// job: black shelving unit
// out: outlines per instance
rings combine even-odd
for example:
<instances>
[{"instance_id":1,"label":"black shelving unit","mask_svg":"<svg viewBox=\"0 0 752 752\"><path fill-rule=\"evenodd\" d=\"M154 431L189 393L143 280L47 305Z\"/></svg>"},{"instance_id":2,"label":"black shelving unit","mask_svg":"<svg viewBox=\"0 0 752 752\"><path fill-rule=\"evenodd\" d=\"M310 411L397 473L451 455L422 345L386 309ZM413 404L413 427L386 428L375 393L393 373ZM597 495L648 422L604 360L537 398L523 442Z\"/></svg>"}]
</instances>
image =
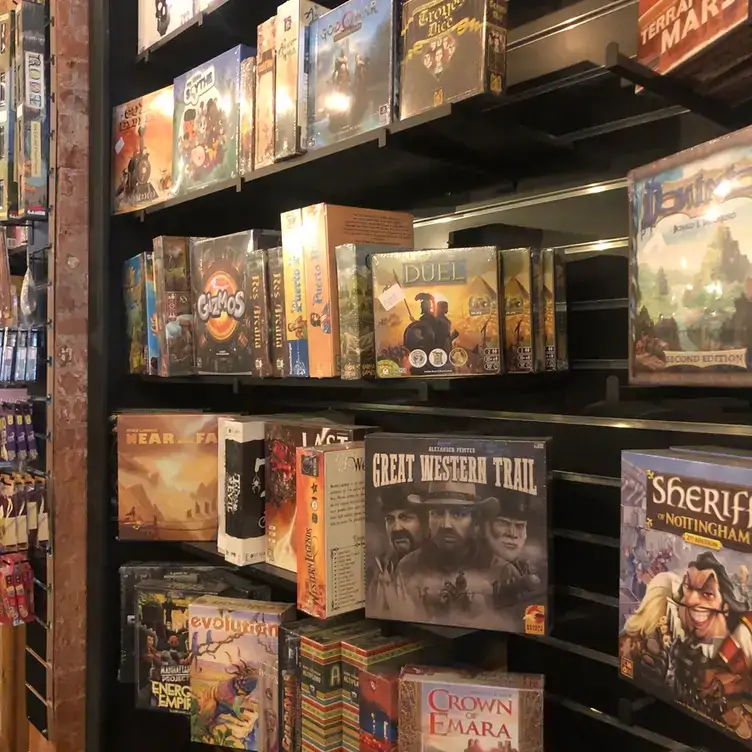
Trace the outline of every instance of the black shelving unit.
<instances>
[{"instance_id":1,"label":"black shelving unit","mask_svg":"<svg viewBox=\"0 0 752 752\"><path fill-rule=\"evenodd\" d=\"M154 557L219 559L212 545L146 546L115 541L108 414L120 408L198 407L266 412L330 409L389 430L553 437L553 631L547 638L509 636L510 670L546 673L546 751L605 747L615 752L742 750L743 746L619 679L617 670L620 450L715 442L752 449L752 406L746 391L631 387L627 383L628 224L624 175L629 169L716 136L749 120L746 112L717 109L686 88L655 77L628 58L635 52L637 5L633 0L510 0L509 93L500 101L447 106L345 142L134 214L110 217L107 189L92 197L90 334L89 619L87 750L189 750L186 725L181 719L134 712L130 688L115 684L117 645L117 566L125 560ZM538 228L548 244L567 246L572 370L566 374L445 381L353 382L238 377L142 378L127 375L121 290L121 263L161 234L218 235L253 227L279 227L279 211L321 201L414 211L420 240L436 237L441 224L457 220L461 226L502 223ZM110 107L169 83L172 76L239 42L254 43L257 24L273 14L277 1L229 0L148 55L136 56L136 3L92 1L92 185L109 186ZM294 581L271 566L246 567L242 573L270 582L278 593L293 593ZM233 13L244 13L242 25L221 22Z\"/></svg>"}]
</instances>

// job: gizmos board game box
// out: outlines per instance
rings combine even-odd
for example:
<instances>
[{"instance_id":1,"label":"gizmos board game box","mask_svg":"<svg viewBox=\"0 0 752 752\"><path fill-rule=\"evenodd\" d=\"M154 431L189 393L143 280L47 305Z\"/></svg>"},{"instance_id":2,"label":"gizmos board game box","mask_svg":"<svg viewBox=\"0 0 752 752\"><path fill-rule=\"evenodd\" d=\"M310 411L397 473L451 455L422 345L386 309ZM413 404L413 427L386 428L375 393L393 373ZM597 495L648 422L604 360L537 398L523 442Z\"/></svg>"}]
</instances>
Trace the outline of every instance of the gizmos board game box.
<instances>
[{"instance_id":1,"label":"gizmos board game box","mask_svg":"<svg viewBox=\"0 0 752 752\"><path fill-rule=\"evenodd\" d=\"M385 434L376 434L366 437L366 617L539 635L546 633L548 592L548 441L488 438Z\"/></svg>"},{"instance_id":2,"label":"gizmos board game box","mask_svg":"<svg viewBox=\"0 0 752 752\"><path fill-rule=\"evenodd\" d=\"M119 539L127 540L211 541L216 539L218 522L217 503L218 479L218 415L208 413L159 413L134 412L117 414L116 429L117 438L118 508Z\"/></svg>"},{"instance_id":3,"label":"gizmos board game box","mask_svg":"<svg viewBox=\"0 0 752 752\"><path fill-rule=\"evenodd\" d=\"M749 458L721 455L717 449L694 448L690 450L628 451L622 453L619 665L621 676L634 682L641 689L672 703L748 746L752 731L752 714L744 690L749 673L747 647L752 639L752 588L750 584L752 464Z\"/></svg>"},{"instance_id":4,"label":"gizmos board game box","mask_svg":"<svg viewBox=\"0 0 752 752\"><path fill-rule=\"evenodd\" d=\"M239 45L175 79L174 86L174 144L172 173L174 184L174 192L178 195L237 177L239 169L239 131L241 88L241 62L254 54L254 49Z\"/></svg>"},{"instance_id":5,"label":"gizmos board game box","mask_svg":"<svg viewBox=\"0 0 752 752\"><path fill-rule=\"evenodd\" d=\"M112 153L112 212L118 214L138 210L167 199L171 196L172 180L173 115L174 98L172 85L117 106L113 110Z\"/></svg>"},{"instance_id":6,"label":"gizmos board game box","mask_svg":"<svg viewBox=\"0 0 752 752\"><path fill-rule=\"evenodd\" d=\"M444 249L372 255L374 321L377 376L381 378L498 374L502 371L499 302L499 252L495 247Z\"/></svg>"},{"instance_id":7,"label":"gizmos board game box","mask_svg":"<svg viewBox=\"0 0 752 752\"><path fill-rule=\"evenodd\" d=\"M405 119L446 103L455 102L485 93L499 96L505 88L506 73L507 17L508 0L406 0L402 7L399 109L400 119Z\"/></svg>"},{"instance_id":8,"label":"gizmos board game box","mask_svg":"<svg viewBox=\"0 0 752 752\"><path fill-rule=\"evenodd\" d=\"M315 20L309 26L308 87L309 92L307 133L304 148L318 148L391 123L393 118L394 71L396 32L396 13L395 0L350 0Z\"/></svg>"},{"instance_id":9,"label":"gizmos board game box","mask_svg":"<svg viewBox=\"0 0 752 752\"><path fill-rule=\"evenodd\" d=\"M401 670L399 681L399 752L422 752L430 750L445 752L466 752L470 750L482 752L544 752L543 712L544 676L529 674L507 674L499 672L476 672L418 666L407 666Z\"/></svg>"},{"instance_id":10,"label":"gizmos board game box","mask_svg":"<svg viewBox=\"0 0 752 752\"><path fill-rule=\"evenodd\" d=\"M194 0L139 0L138 43L138 53L144 52L194 17Z\"/></svg>"},{"instance_id":11,"label":"gizmos board game box","mask_svg":"<svg viewBox=\"0 0 752 752\"><path fill-rule=\"evenodd\" d=\"M747 128L634 170L628 175L631 219L630 268L630 381L639 384L695 384L733 386L752 385L752 328L748 324L752 315L752 245L749 240L752 221L752 194L749 177L752 172L752 128Z\"/></svg>"}]
</instances>

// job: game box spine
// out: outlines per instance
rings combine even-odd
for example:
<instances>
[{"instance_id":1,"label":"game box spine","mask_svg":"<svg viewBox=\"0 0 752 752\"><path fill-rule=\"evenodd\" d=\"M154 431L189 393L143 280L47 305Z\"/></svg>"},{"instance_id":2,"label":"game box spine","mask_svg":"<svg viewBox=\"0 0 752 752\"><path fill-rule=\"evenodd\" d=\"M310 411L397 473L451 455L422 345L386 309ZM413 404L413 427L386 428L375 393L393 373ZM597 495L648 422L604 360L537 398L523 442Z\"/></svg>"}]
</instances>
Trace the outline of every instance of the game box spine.
<instances>
[{"instance_id":1,"label":"game box spine","mask_svg":"<svg viewBox=\"0 0 752 752\"><path fill-rule=\"evenodd\" d=\"M286 336L286 309L284 275L283 247L279 246L268 250L268 279L270 306L270 330L273 376L280 378L290 376L289 357Z\"/></svg>"},{"instance_id":2,"label":"game box spine","mask_svg":"<svg viewBox=\"0 0 752 752\"><path fill-rule=\"evenodd\" d=\"M239 171L241 176L247 176L253 171L255 138L255 99L256 77L256 57L249 57L241 62L241 71L240 84L241 88L240 109L239 156Z\"/></svg>"},{"instance_id":3,"label":"game box spine","mask_svg":"<svg viewBox=\"0 0 752 752\"><path fill-rule=\"evenodd\" d=\"M124 297L126 309L127 327L127 336L129 351L129 372L136 374L146 373L146 355L147 347L144 270L142 253L127 260L124 264Z\"/></svg>"},{"instance_id":4,"label":"game box spine","mask_svg":"<svg viewBox=\"0 0 752 752\"><path fill-rule=\"evenodd\" d=\"M247 259L248 263L247 268L249 292L249 302L251 309L251 350L253 361L253 375L260 377L268 377L273 374L273 370L269 337L270 333L270 306L268 282L268 266L267 249L257 249L248 252Z\"/></svg>"},{"instance_id":5,"label":"game box spine","mask_svg":"<svg viewBox=\"0 0 752 752\"><path fill-rule=\"evenodd\" d=\"M554 249L553 254L555 296L554 301L554 316L556 351L556 371L566 371L569 367L568 332L567 326L568 318L566 280L566 253L564 249Z\"/></svg>"},{"instance_id":6,"label":"game box spine","mask_svg":"<svg viewBox=\"0 0 752 752\"><path fill-rule=\"evenodd\" d=\"M256 63L256 80L255 103L256 111L255 130L254 170L273 164L275 159L276 61L276 33L277 17L274 16L258 26L258 43Z\"/></svg>"},{"instance_id":7,"label":"game box spine","mask_svg":"<svg viewBox=\"0 0 752 752\"><path fill-rule=\"evenodd\" d=\"M160 351L159 319L156 306L156 292L154 268L154 257L152 252L144 252L145 306L147 333L147 375L159 375Z\"/></svg>"},{"instance_id":8,"label":"game box spine","mask_svg":"<svg viewBox=\"0 0 752 752\"><path fill-rule=\"evenodd\" d=\"M546 370L545 335L545 307L543 303L543 272L541 254L538 249L531 249L530 260L532 284L530 301L531 313L532 366L533 372L541 372Z\"/></svg>"},{"instance_id":9,"label":"game box spine","mask_svg":"<svg viewBox=\"0 0 752 752\"><path fill-rule=\"evenodd\" d=\"M289 363L290 375L300 377L309 377L309 348L308 341L306 280L303 251L303 219L302 210L298 209L283 213L281 217L284 272L285 313L287 356Z\"/></svg>"},{"instance_id":10,"label":"game box spine","mask_svg":"<svg viewBox=\"0 0 752 752\"><path fill-rule=\"evenodd\" d=\"M363 378L374 378L376 374L372 299L373 295L372 276L366 265L366 255L359 250L363 247L352 244L344 244L336 248L336 260L340 325L341 378L348 380L355 380Z\"/></svg>"},{"instance_id":11,"label":"game box spine","mask_svg":"<svg viewBox=\"0 0 752 752\"><path fill-rule=\"evenodd\" d=\"M0 91L0 128L3 136L0 140L0 220L7 220L12 212L17 211L18 199L18 187L14 175L15 118L14 83L15 14L12 9L0 16L0 83L2 87Z\"/></svg>"},{"instance_id":12,"label":"game box spine","mask_svg":"<svg viewBox=\"0 0 752 752\"><path fill-rule=\"evenodd\" d=\"M486 0L485 28L484 33L484 57L485 61L484 80L485 91L498 96L506 89L506 56L507 36L508 0Z\"/></svg>"}]
</instances>

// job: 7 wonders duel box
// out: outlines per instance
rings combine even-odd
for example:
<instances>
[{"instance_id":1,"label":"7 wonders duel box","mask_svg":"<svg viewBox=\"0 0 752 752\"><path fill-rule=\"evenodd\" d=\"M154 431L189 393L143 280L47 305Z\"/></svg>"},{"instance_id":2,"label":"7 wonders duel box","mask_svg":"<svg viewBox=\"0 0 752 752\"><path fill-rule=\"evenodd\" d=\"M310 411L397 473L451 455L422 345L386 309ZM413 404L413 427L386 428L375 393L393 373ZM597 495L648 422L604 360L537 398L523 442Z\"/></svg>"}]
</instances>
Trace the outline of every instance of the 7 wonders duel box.
<instances>
[{"instance_id":1,"label":"7 wonders duel box","mask_svg":"<svg viewBox=\"0 0 752 752\"><path fill-rule=\"evenodd\" d=\"M630 379L631 383L739 386L752 384L752 240L752 128L747 128L640 168L629 174L631 225L630 290Z\"/></svg>"},{"instance_id":2,"label":"7 wonders duel box","mask_svg":"<svg viewBox=\"0 0 752 752\"><path fill-rule=\"evenodd\" d=\"M752 470L751 460L680 449L661 451L622 452L621 505L620 622L619 652L620 674L646 691L681 708L749 745L752 734L752 712L748 701L749 647L752 642L752 585L750 581Z\"/></svg>"},{"instance_id":3,"label":"7 wonders duel box","mask_svg":"<svg viewBox=\"0 0 752 752\"><path fill-rule=\"evenodd\" d=\"M402 7L402 32L400 56L400 82L399 109L400 119L405 119L446 103L455 102L486 93L498 96L504 91L506 76L507 14L507 0L406 0Z\"/></svg>"},{"instance_id":4,"label":"7 wonders duel box","mask_svg":"<svg viewBox=\"0 0 752 752\"><path fill-rule=\"evenodd\" d=\"M415 251L401 253L373 254L372 259L374 321L377 377L386 378L461 375L465 376L499 374L502 369L500 330L499 285L499 252L493 247Z\"/></svg>"},{"instance_id":5,"label":"7 wonders duel box","mask_svg":"<svg viewBox=\"0 0 752 752\"><path fill-rule=\"evenodd\" d=\"M375 434L366 438L366 617L539 635L546 633L548 589L548 441L414 435Z\"/></svg>"}]
</instances>

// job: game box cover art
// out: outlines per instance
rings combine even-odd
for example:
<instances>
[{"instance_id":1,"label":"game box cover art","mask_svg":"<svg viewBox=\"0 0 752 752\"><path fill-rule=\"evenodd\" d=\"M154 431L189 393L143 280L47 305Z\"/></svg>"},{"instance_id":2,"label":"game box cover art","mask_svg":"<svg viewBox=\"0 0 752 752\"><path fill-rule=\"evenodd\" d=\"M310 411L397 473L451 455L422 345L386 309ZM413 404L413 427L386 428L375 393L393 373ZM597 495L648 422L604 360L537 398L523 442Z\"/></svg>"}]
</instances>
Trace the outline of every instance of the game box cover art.
<instances>
[{"instance_id":1,"label":"game box cover art","mask_svg":"<svg viewBox=\"0 0 752 752\"><path fill-rule=\"evenodd\" d=\"M191 661L190 674L191 712L191 737L193 741L239 749L272 752L277 746L269 741L277 738L277 708L265 698L264 667L269 664L276 666L280 625L295 618L295 605L206 596L191 603L189 613Z\"/></svg>"},{"instance_id":2,"label":"game box cover art","mask_svg":"<svg viewBox=\"0 0 752 752\"><path fill-rule=\"evenodd\" d=\"M399 752L544 752L543 712L544 676L529 674L507 674L499 672L474 672L417 666L407 666L401 672L399 682Z\"/></svg>"},{"instance_id":3,"label":"game box cover art","mask_svg":"<svg viewBox=\"0 0 752 752\"><path fill-rule=\"evenodd\" d=\"M419 376L474 375L498 374L501 370L501 354L499 300L499 254L495 247L415 251L393 254L376 254L372 256L373 296L377 377L384 378Z\"/></svg>"},{"instance_id":4,"label":"game box cover art","mask_svg":"<svg viewBox=\"0 0 752 752\"><path fill-rule=\"evenodd\" d=\"M237 177L239 169L240 82L242 61L254 54L254 49L240 45L175 79L174 86L174 110L173 193L180 194Z\"/></svg>"},{"instance_id":5,"label":"game box cover art","mask_svg":"<svg viewBox=\"0 0 752 752\"><path fill-rule=\"evenodd\" d=\"M548 440L533 440L386 434L373 434L366 439L366 611L367 617L539 635L546 633L548 577Z\"/></svg>"},{"instance_id":6,"label":"game box cover art","mask_svg":"<svg viewBox=\"0 0 752 752\"><path fill-rule=\"evenodd\" d=\"M171 196L172 182L173 116L174 99L173 85L164 88L113 108L113 123L112 146L113 213L118 214L138 210L167 199Z\"/></svg>"},{"instance_id":7,"label":"game box cover art","mask_svg":"<svg viewBox=\"0 0 752 752\"><path fill-rule=\"evenodd\" d=\"M752 246L749 241L752 218L752 129L747 128L633 171L629 175L631 226L630 321L630 378L633 383L696 384L738 386L752 384Z\"/></svg>"},{"instance_id":8,"label":"game box cover art","mask_svg":"<svg viewBox=\"0 0 752 752\"><path fill-rule=\"evenodd\" d=\"M166 36L193 18L194 14L194 0L139 0L138 47L138 52L141 53L154 45Z\"/></svg>"},{"instance_id":9,"label":"game box cover art","mask_svg":"<svg viewBox=\"0 0 752 752\"><path fill-rule=\"evenodd\" d=\"M394 67L396 35L396 10L394 0L349 0L337 8L315 19L309 27L308 90L309 94L306 148L318 148L390 123L393 118Z\"/></svg>"},{"instance_id":10,"label":"game box cover art","mask_svg":"<svg viewBox=\"0 0 752 752\"><path fill-rule=\"evenodd\" d=\"M500 95L506 86L507 0L406 0L402 7L399 112L401 120L449 102L455 102L484 93Z\"/></svg>"},{"instance_id":11,"label":"game box cover art","mask_svg":"<svg viewBox=\"0 0 752 752\"><path fill-rule=\"evenodd\" d=\"M677 706L749 745L752 734L752 711L749 704L748 685L752 631L752 586L749 571L752 548L752 466L749 459L698 450L631 451L622 453L621 502L620 631L619 644L620 674L646 691Z\"/></svg>"},{"instance_id":12,"label":"game box cover art","mask_svg":"<svg viewBox=\"0 0 752 752\"><path fill-rule=\"evenodd\" d=\"M133 413L120 413L117 417L118 475L118 505L119 539L126 540L212 541L216 539L218 520L217 502L218 482L218 415L206 413Z\"/></svg>"},{"instance_id":13,"label":"game box cover art","mask_svg":"<svg viewBox=\"0 0 752 752\"><path fill-rule=\"evenodd\" d=\"M364 752L397 752L398 732L398 691L399 669L377 668L373 670L360 670L358 679L360 700L358 708L359 720L359 747Z\"/></svg>"},{"instance_id":14,"label":"game box cover art","mask_svg":"<svg viewBox=\"0 0 752 752\"><path fill-rule=\"evenodd\" d=\"M146 311L146 277L145 258L144 254L140 254L127 260L124 264L124 280L123 285L126 314L127 338L129 351L128 356L128 372L136 374L147 374L147 339L148 323Z\"/></svg>"},{"instance_id":15,"label":"game box cover art","mask_svg":"<svg viewBox=\"0 0 752 752\"><path fill-rule=\"evenodd\" d=\"M546 367L545 304L544 277L540 253L536 249L519 248L502 251L504 299L504 366L507 373L524 373L544 371Z\"/></svg>"}]
</instances>

